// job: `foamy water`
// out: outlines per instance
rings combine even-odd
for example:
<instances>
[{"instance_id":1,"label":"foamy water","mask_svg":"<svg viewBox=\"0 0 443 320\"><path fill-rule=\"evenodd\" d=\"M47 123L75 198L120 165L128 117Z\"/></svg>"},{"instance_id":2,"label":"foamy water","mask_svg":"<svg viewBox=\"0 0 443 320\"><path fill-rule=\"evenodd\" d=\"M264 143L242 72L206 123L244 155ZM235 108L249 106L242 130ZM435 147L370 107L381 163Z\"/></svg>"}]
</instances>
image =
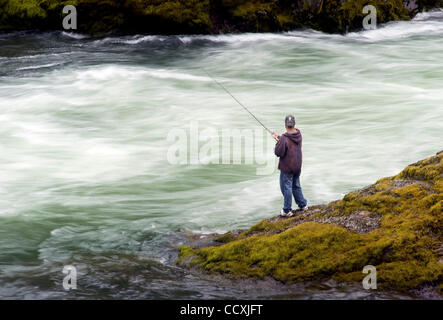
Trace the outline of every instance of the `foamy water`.
<instances>
[{"instance_id":1,"label":"foamy water","mask_svg":"<svg viewBox=\"0 0 443 320\"><path fill-rule=\"evenodd\" d=\"M166 138L172 129L189 130L191 123L198 122L200 129L261 129L258 124L212 81L205 70L215 77L272 129L281 131L285 114L293 113L304 136L304 165L301 179L305 195L311 204L327 203L383 177L395 174L407 165L441 150L443 85L443 13L434 12L420 15L412 21L390 23L376 30L339 35L330 35L308 30L277 34L252 34L205 36L162 36L142 35L99 39L68 33L11 33L0 36L0 298L88 298L157 298L274 297L278 292L256 292L197 278L174 266L175 247L184 241L180 232L210 233L248 227L260 220L277 214L281 206L277 169L266 175L257 175L258 164L222 165L172 165L166 159L171 144ZM293 298L367 298L400 297L395 293L366 293L353 287L332 287L321 292L300 286ZM67 293L62 287L63 267L68 263L79 267L79 290ZM272 139L264 133L257 141L272 155Z\"/></svg>"}]
</instances>

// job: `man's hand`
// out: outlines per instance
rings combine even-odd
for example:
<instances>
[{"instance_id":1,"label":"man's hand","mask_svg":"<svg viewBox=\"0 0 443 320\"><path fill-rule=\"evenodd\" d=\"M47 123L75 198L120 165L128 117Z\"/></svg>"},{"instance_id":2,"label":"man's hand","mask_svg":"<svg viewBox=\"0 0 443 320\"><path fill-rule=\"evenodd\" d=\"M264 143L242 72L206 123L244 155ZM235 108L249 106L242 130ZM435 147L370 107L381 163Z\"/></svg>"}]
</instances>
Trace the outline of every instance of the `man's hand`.
<instances>
[{"instance_id":1,"label":"man's hand","mask_svg":"<svg viewBox=\"0 0 443 320\"><path fill-rule=\"evenodd\" d=\"M273 131L272 136L277 142L279 139L279 135L275 132L274 133Z\"/></svg>"}]
</instances>

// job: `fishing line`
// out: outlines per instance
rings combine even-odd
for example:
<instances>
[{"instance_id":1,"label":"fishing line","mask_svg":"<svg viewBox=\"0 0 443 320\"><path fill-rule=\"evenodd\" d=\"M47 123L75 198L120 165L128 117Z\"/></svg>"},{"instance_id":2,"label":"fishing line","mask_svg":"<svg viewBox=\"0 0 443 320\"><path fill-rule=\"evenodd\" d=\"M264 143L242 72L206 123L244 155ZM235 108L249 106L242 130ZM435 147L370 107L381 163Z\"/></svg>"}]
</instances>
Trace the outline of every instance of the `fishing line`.
<instances>
[{"instance_id":1,"label":"fishing line","mask_svg":"<svg viewBox=\"0 0 443 320\"><path fill-rule=\"evenodd\" d=\"M203 69L208 76L217 84L227 93L245 110L265 129L272 135L274 133L264 125L252 112L235 97L230 91L213 77L211 76L207 70Z\"/></svg>"}]
</instances>

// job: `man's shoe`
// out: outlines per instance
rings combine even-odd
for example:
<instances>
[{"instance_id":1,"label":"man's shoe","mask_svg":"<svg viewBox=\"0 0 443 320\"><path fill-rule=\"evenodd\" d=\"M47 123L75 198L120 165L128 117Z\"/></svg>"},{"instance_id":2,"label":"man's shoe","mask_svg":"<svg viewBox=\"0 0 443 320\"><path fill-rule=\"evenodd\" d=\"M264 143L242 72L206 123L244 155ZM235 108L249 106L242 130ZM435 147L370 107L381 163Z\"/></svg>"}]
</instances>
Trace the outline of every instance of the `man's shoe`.
<instances>
[{"instance_id":1,"label":"man's shoe","mask_svg":"<svg viewBox=\"0 0 443 320\"><path fill-rule=\"evenodd\" d=\"M297 209L292 211L292 213L293 215L298 213L299 212L305 211L308 210L308 205L303 206L305 207L299 208Z\"/></svg>"},{"instance_id":2,"label":"man's shoe","mask_svg":"<svg viewBox=\"0 0 443 320\"><path fill-rule=\"evenodd\" d=\"M281 208L280 216L283 217L288 217L292 216L292 211L287 212L287 213L282 209Z\"/></svg>"}]
</instances>

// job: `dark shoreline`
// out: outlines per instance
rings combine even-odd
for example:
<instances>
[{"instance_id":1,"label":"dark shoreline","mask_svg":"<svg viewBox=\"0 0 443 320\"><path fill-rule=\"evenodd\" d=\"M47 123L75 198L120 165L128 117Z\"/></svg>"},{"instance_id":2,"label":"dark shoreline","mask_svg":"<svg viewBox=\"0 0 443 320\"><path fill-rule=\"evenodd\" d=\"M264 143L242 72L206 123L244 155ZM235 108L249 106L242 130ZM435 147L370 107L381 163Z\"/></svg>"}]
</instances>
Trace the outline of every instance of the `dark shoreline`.
<instances>
[{"instance_id":1,"label":"dark shoreline","mask_svg":"<svg viewBox=\"0 0 443 320\"><path fill-rule=\"evenodd\" d=\"M0 31L36 30L45 31L73 31L81 34L98 35L114 34L119 35L138 34L142 33L167 35L192 34L216 34L258 32L281 32L307 28L329 33L344 33L362 29L363 19L368 15L363 13L363 7L370 3L363 0L298 0L294 1L282 0L230 0L176 0L154 1L130 0L123 2L116 0L101 2L90 0L67 1L61 0L31 0L23 3L12 0L0 0ZM400 20L409 20L421 11L443 7L443 2L434 0L375 0L371 2L377 10L377 23L384 23ZM75 4L78 20L78 28L74 30L64 30L61 23L66 15L62 13L64 5Z\"/></svg>"}]
</instances>

